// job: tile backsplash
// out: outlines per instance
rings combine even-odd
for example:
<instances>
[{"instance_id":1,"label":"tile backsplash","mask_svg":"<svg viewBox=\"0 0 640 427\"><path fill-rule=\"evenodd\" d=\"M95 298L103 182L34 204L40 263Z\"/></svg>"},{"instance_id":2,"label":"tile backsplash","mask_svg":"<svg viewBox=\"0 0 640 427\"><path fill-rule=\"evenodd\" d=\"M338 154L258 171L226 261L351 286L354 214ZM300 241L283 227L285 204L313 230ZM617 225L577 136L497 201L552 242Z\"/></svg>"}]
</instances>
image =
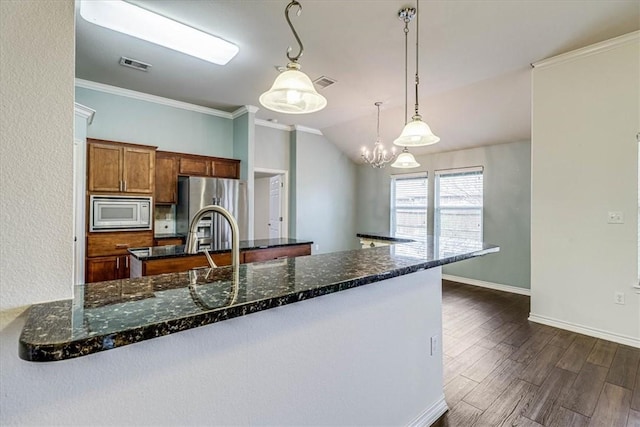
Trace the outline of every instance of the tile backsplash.
<instances>
[{"instance_id":1,"label":"tile backsplash","mask_svg":"<svg viewBox=\"0 0 640 427\"><path fill-rule=\"evenodd\" d=\"M166 206L158 205L155 208L154 216L155 218L155 234L171 234L176 232L175 224L175 205Z\"/></svg>"}]
</instances>

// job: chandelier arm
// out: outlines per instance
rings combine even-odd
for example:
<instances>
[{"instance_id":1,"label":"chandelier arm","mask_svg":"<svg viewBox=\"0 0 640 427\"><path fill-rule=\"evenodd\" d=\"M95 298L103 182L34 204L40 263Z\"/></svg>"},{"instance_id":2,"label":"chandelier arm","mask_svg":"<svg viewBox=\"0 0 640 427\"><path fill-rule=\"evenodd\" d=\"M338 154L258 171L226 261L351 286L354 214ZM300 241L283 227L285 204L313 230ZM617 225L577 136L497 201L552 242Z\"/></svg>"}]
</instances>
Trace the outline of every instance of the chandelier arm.
<instances>
[{"instance_id":1,"label":"chandelier arm","mask_svg":"<svg viewBox=\"0 0 640 427\"><path fill-rule=\"evenodd\" d=\"M287 58L293 62L297 62L300 57L303 53L304 48L302 43L289 17L289 11L291 7L295 6L299 7L295 15L300 16L302 9L302 5L296 0L292 0L287 6L285 10L285 17L288 24L299 46L299 50L298 54L294 56L290 55L292 49L290 46L287 50Z\"/></svg>"}]
</instances>

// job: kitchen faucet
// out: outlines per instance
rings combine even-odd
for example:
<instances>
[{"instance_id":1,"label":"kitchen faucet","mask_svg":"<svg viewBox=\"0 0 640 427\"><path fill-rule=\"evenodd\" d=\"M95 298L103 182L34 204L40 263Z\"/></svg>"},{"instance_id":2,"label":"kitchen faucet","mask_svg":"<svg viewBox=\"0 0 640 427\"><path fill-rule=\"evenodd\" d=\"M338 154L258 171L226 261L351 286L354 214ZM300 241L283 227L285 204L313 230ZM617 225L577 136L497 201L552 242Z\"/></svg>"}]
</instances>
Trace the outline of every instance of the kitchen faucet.
<instances>
[{"instance_id":1,"label":"kitchen faucet","mask_svg":"<svg viewBox=\"0 0 640 427\"><path fill-rule=\"evenodd\" d=\"M197 225L206 214L213 213L219 213L227 220L231 228L231 236L232 266L236 275L239 269L239 232L237 223L235 219L228 210L220 206L214 205L208 205L199 210L194 216L190 224L189 231L185 246L185 253L190 254L197 254L197 236L196 231ZM205 248L204 252L211 268L218 268Z\"/></svg>"}]
</instances>

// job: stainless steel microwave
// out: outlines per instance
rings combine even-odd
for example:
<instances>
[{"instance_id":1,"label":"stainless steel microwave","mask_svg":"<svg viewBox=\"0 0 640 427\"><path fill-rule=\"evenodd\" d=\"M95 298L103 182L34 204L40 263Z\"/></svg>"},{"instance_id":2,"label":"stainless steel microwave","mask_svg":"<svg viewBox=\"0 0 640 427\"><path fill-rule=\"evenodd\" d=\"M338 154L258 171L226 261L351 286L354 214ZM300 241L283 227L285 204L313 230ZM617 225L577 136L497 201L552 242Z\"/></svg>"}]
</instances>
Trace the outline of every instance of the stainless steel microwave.
<instances>
[{"instance_id":1,"label":"stainless steel microwave","mask_svg":"<svg viewBox=\"0 0 640 427\"><path fill-rule=\"evenodd\" d=\"M152 207L153 205L151 197L130 196L106 196L92 195L90 198L90 232L107 231L129 231L152 230Z\"/></svg>"}]
</instances>

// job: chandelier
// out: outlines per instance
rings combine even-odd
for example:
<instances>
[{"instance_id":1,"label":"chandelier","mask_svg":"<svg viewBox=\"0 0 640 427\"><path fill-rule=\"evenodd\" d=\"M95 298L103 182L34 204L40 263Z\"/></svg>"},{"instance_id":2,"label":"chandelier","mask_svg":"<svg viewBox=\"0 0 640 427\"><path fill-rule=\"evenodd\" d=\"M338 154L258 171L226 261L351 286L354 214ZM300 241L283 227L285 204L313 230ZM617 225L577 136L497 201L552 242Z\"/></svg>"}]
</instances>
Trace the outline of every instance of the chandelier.
<instances>
[{"instance_id":1,"label":"chandelier","mask_svg":"<svg viewBox=\"0 0 640 427\"><path fill-rule=\"evenodd\" d=\"M377 107L377 135L373 150L371 153L363 146L361 156L365 162L369 164L374 168L384 168L386 164L393 161L396 157L395 148L389 153L384 148L381 142L379 127L380 129L380 105L383 103L378 101L373 104Z\"/></svg>"}]
</instances>

